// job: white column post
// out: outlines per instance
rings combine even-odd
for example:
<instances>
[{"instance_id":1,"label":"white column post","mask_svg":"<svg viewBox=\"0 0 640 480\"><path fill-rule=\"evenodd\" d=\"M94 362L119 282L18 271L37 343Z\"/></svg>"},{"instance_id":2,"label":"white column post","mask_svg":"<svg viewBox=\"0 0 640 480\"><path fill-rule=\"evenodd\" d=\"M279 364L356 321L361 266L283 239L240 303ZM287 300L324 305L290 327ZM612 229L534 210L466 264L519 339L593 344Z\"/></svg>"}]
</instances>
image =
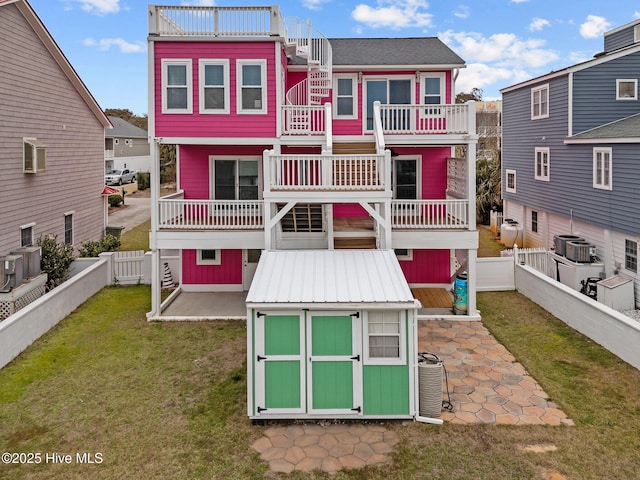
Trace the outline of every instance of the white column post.
<instances>
[{"instance_id":1,"label":"white column post","mask_svg":"<svg viewBox=\"0 0 640 480\"><path fill-rule=\"evenodd\" d=\"M157 247L158 215L158 207L160 192L160 147L161 139L155 137L151 143L151 163L150 176L151 198L151 209L150 213L151 219L151 230L149 236L149 240L152 257L151 266L151 311L147 314L147 318L151 318L159 316L161 312L161 284L160 253Z\"/></svg>"}]
</instances>

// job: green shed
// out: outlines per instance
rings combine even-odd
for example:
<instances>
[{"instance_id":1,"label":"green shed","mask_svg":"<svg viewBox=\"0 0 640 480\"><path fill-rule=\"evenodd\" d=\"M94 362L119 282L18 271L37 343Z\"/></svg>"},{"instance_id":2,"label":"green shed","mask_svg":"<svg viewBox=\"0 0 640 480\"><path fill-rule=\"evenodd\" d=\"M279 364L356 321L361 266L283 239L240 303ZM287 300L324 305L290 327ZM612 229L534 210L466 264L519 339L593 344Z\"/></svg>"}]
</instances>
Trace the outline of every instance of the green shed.
<instances>
[{"instance_id":1,"label":"green shed","mask_svg":"<svg viewBox=\"0 0 640 480\"><path fill-rule=\"evenodd\" d=\"M412 418L417 415L417 310L420 306L409 288L393 250L300 250L296 251L264 251L247 297L248 355L248 416L253 419L297 419L314 418L389 419Z\"/></svg>"}]
</instances>

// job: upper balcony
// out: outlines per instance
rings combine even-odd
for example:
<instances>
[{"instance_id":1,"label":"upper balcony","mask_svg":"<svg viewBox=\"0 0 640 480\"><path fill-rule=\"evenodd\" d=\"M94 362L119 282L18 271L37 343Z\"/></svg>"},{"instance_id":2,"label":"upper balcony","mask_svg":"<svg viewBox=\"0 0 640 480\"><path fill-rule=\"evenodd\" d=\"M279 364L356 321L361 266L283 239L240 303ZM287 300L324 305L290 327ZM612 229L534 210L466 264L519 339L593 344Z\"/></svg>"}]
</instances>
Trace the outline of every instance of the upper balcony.
<instances>
[{"instance_id":1,"label":"upper balcony","mask_svg":"<svg viewBox=\"0 0 640 480\"><path fill-rule=\"evenodd\" d=\"M156 36L183 37L248 37L255 38L260 37L283 36L283 20L278 6L228 7L169 6L149 5L149 35Z\"/></svg>"}]
</instances>

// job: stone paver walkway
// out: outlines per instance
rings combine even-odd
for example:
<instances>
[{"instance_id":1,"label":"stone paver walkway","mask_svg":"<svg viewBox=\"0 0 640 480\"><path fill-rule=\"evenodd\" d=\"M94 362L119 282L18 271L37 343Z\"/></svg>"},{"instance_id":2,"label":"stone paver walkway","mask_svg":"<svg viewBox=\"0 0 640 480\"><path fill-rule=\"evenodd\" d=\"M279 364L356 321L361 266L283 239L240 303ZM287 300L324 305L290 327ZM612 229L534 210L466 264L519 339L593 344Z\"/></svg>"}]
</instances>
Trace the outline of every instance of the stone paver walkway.
<instances>
[{"instance_id":1,"label":"stone paver walkway","mask_svg":"<svg viewBox=\"0 0 640 480\"><path fill-rule=\"evenodd\" d=\"M260 458L268 462L271 471L289 473L295 470L304 471L321 470L332 474L342 469L361 468L368 465L378 465L390 461L388 455L398 441L397 434L383 426L360 423L332 424L328 425L314 424L279 426L271 427L265 430L265 435L254 442L251 447L260 453Z\"/></svg>"},{"instance_id":2,"label":"stone paver walkway","mask_svg":"<svg viewBox=\"0 0 640 480\"><path fill-rule=\"evenodd\" d=\"M523 425L528 424L573 425L573 423L557 405L553 403L539 385L505 347L499 343L480 322L446 321L420 321L419 326L419 351L435 354L442 360L448 374L448 382L453 411L442 412L441 419L457 424L488 423Z\"/></svg>"}]
</instances>

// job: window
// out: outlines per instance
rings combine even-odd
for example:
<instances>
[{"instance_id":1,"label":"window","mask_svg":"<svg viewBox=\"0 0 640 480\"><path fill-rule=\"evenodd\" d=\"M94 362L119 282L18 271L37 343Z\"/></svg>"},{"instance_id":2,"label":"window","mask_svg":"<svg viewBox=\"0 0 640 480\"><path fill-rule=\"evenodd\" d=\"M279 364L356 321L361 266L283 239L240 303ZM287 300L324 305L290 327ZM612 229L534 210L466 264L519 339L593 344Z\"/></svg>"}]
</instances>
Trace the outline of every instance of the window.
<instances>
[{"instance_id":1,"label":"window","mask_svg":"<svg viewBox=\"0 0 640 480\"><path fill-rule=\"evenodd\" d=\"M266 99L266 79L265 75L266 65L266 60L237 60L237 109L238 113L255 113L259 114L267 112Z\"/></svg>"},{"instance_id":2,"label":"window","mask_svg":"<svg viewBox=\"0 0 640 480\"><path fill-rule=\"evenodd\" d=\"M549 117L549 85L548 84L538 87L532 88L531 93L531 119L538 119L545 118Z\"/></svg>"},{"instance_id":3,"label":"window","mask_svg":"<svg viewBox=\"0 0 640 480\"><path fill-rule=\"evenodd\" d=\"M436 75L429 75L424 77L421 82L423 91L422 93L423 103L426 105L437 105L444 104L445 78L444 74L440 74ZM439 108L427 108L424 112L425 116L438 115L441 113Z\"/></svg>"},{"instance_id":4,"label":"window","mask_svg":"<svg viewBox=\"0 0 640 480\"><path fill-rule=\"evenodd\" d=\"M418 194L419 190L418 185L418 161L415 159L396 159L393 160L392 170L392 177L394 198L399 199L419 199Z\"/></svg>"},{"instance_id":5,"label":"window","mask_svg":"<svg viewBox=\"0 0 640 480\"><path fill-rule=\"evenodd\" d=\"M638 244L636 241L627 239L625 242L625 269L633 272L637 272Z\"/></svg>"},{"instance_id":6,"label":"window","mask_svg":"<svg viewBox=\"0 0 640 480\"><path fill-rule=\"evenodd\" d=\"M404 322L401 321L402 317L402 313L397 311L368 311L365 326L365 337L367 343L365 347L365 360L368 364L383 363L385 364L396 363L401 364L405 362L405 331Z\"/></svg>"},{"instance_id":7,"label":"window","mask_svg":"<svg viewBox=\"0 0 640 480\"><path fill-rule=\"evenodd\" d=\"M549 154L549 148L535 148L535 179L538 180L549 181L550 177L549 172L550 167Z\"/></svg>"},{"instance_id":8,"label":"window","mask_svg":"<svg viewBox=\"0 0 640 480\"><path fill-rule=\"evenodd\" d=\"M23 169L24 173L37 173L46 171L46 145L42 142L34 138L23 138Z\"/></svg>"},{"instance_id":9,"label":"window","mask_svg":"<svg viewBox=\"0 0 640 480\"><path fill-rule=\"evenodd\" d=\"M117 138L114 139L114 144L117 145L119 145L119 139Z\"/></svg>"},{"instance_id":10,"label":"window","mask_svg":"<svg viewBox=\"0 0 640 480\"><path fill-rule=\"evenodd\" d=\"M531 214L531 228L532 232L537 233L538 231L538 212L536 211L532 211Z\"/></svg>"},{"instance_id":11,"label":"window","mask_svg":"<svg viewBox=\"0 0 640 480\"><path fill-rule=\"evenodd\" d=\"M192 113L192 82L191 78L192 74L191 60L163 60L162 63L162 113Z\"/></svg>"},{"instance_id":12,"label":"window","mask_svg":"<svg viewBox=\"0 0 640 480\"><path fill-rule=\"evenodd\" d=\"M207 249L203 250L197 250L197 256L196 265L221 265L221 254L220 250Z\"/></svg>"},{"instance_id":13,"label":"window","mask_svg":"<svg viewBox=\"0 0 640 480\"><path fill-rule=\"evenodd\" d=\"M595 188L607 190L612 190L612 152L611 148L593 148L593 187Z\"/></svg>"},{"instance_id":14,"label":"window","mask_svg":"<svg viewBox=\"0 0 640 480\"><path fill-rule=\"evenodd\" d=\"M201 59L199 65L199 74L200 84L199 97L200 101L199 105L200 113L229 113L229 60L205 60Z\"/></svg>"},{"instance_id":15,"label":"window","mask_svg":"<svg viewBox=\"0 0 640 480\"><path fill-rule=\"evenodd\" d=\"M409 260L407 261L413 260L413 250L411 249L394 249L394 251L398 260Z\"/></svg>"},{"instance_id":16,"label":"window","mask_svg":"<svg viewBox=\"0 0 640 480\"><path fill-rule=\"evenodd\" d=\"M507 192L516 193L516 171L507 169L506 172L506 190Z\"/></svg>"},{"instance_id":17,"label":"window","mask_svg":"<svg viewBox=\"0 0 640 480\"><path fill-rule=\"evenodd\" d=\"M616 79L616 100L637 100L637 79Z\"/></svg>"},{"instance_id":18,"label":"window","mask_svg":"<svg viewBox=\"0 0 640 480\"><path fill-rule=\"evenodd\" d=\"M371 80L366 80L365 88L366 94L366 130L370 132L373 128L373 105L377 100L383 105L408 105L412 103L412 80L408 79L373 79ZM409 109L400 107L392 110L384 110L382 113L382 120L383 128L387 130L405 131L410 129L410 123L411 117Z\"/></svg>"},{"instance_id":19,"label":"window","mask_svg":"<svg viewBox=\"0 0 640 480\"><path fill-rule=\"evenodd\" d=\"M339 118L357 118L357 95L356 76L349 76L347 77L337 77L336 80L334 92L334 101L335 108L334 117Z\"/></svg>"},{"instance_id":20,"label":"window","mask_svg":"<svg viewBox=\"0 0 640 480\"><path fill-rule=\"evenodd\" d=\"M214 172L213 189L213 198L220 200L257 200L259 197L259 164L258 160L215 159L213 167Z\"/></svg>"},{"instance_id":21,"label":"window","mask_svg":"<svg viewBox=\"0 0 640 480\"><path fill-rule=\"evenodd\" d=\"M73 245L73 213L66 213L64 216L64 240L65 244L69 245Z\"/></svg>"},{"instance_id":22,"label":"window","mask_svg":"<svg viewBox=\"0 0 640 480\"><path fill-rule=\"evenodd\" d=\"M21 233L20 231L21 239L21 247L26 247L33 246L33 228L35 225L35 223L29 223L31 224L24 225L20 227Z\"/></svg>"},{"instance_id":23,"label":"window","mask_svg":"<svg viewBox=\"0 0 640 480\"><path fill-rule=\"evenodd\" d=\"M130 146L128 147L132 147L133 146L133 142L132 139L125 139L125 145Z\"/></svg>"}]
</instances>

